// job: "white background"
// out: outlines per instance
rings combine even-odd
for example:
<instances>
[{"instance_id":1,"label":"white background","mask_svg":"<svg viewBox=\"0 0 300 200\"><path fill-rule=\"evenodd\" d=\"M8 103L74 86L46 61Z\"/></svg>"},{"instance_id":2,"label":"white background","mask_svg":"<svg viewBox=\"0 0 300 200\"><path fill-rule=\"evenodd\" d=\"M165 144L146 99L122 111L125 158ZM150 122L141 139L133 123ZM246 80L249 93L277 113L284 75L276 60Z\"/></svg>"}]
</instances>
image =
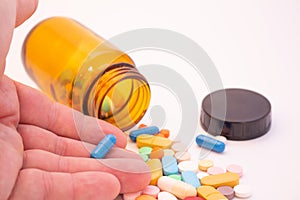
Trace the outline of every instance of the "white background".
<instances>
[{"instance_id":1,"label":"white background","mask_svg":"<svg viewBox=\"0 0 300 200\"><path fill-rule=\"evenodd\" d=\"M158 28L169 29L185 35L199 44L208 54L215 64L223 81L224 87L237 87L251 89L263 94L271 101L273 122L271 131L264 136L254 140L241 142L229 142L226 151L222 154L210 153L209 158L214 160L217 165L224 167L228 164L235 163L243 165L245 173L240 182L251 186L253 193L252 199L259 200L276 199L299 200L300 196L299 183L300 179L299 120L299 110L300 97L299 93L300 41L300 0L273 1L255 0L242 0L176 1L172 0L154 1L126 0L120 1L112 0L108 1L92 0L85 1L81 0L42 0L37 11L31 19L16 29L11 48L7 60L6 74L12 78L32 86L36 87L27 75L22 65L20 54L23 41L26 35L35 24L47 17L61 15L71 17L81 22L105 38L109 38L126 31L141 28ZM193 80L193 75L189 79L191 86L199 99L199 104L206 93L206 89L197 84L198 80ZM172 121L174 127L179 127L177 122L181 118L175 113L171 113L174 119L168 121L167 127L172 130ZM190 150L196 159L200 149L193 144ZM164 55L159 55L160 60L151 60L156 63L164 62ZM144 60L137 55L132 55L135 60ZM154 97L157 90L153 88ZM153 53L153 58L158 58ZM200 127L198 132L203 132ZM174 112L180 109L174 108Z\"/></svg>"}]
</instances>

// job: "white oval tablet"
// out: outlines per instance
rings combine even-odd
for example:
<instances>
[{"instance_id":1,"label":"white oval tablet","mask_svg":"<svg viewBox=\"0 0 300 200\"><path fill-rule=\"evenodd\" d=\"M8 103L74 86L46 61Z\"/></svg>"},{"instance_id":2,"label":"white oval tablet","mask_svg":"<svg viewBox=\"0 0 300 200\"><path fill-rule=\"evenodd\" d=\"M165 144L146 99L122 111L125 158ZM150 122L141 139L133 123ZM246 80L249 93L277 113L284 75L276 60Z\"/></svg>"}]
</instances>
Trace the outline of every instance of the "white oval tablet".
<instances>
[{"instance_id":1,"label":"white oval tablet","mask_svg":"<svg viewBox=\"0 0 300 200\"><path fill-rule=\"evenodd\" d=\"M174 195L168 192L164 192L166 191L158 193L158 200L178 200Z\"/></svg>"},{"instance_id":2,"label":"white oval tablet","mask_svg":"<svg viewBox=\"0 0 300 200\"><path fill-rule=\"evenodd\" d=\"M198 170L198 163L194 161L183 161L179 163L178 166L180 172L187 171L192 171L197 172Z\"/></svg>"}]
</instances>

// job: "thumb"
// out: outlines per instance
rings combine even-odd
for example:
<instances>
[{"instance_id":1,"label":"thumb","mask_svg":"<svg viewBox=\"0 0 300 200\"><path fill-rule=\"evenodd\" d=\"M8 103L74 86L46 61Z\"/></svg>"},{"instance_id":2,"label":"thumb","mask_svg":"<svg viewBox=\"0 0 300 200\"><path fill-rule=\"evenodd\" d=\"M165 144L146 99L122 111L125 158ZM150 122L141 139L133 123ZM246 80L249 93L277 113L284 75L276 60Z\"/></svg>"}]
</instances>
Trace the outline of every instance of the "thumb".
<instances>
[{"instance_id":1,"label":"thumb","mask_svg":"<svg viewBox=\"0 0 300 200\"><path fill-rule=\"evenodd\" d=\"M1 29L0 36L0 42L1 46L0 51L0 81L4 72L5 64L5 59L8 52L13 32L14 27L18 26L21 24L33 14L37 7L38 1L39 0L1 0L0 7L0 31Z\"/></svg>"},{"instance_id":2,"label":"thumb","mask_svg":"<svg viewBox=\"0 0 300 200\"><path fill-rule=\"evenodd\" d=\"M33 14L36 9L38 4L38 0L17 0L16 9L16 16L15 27L19 26L20 25L25 21Z\"/></svg>"}]
</instances>

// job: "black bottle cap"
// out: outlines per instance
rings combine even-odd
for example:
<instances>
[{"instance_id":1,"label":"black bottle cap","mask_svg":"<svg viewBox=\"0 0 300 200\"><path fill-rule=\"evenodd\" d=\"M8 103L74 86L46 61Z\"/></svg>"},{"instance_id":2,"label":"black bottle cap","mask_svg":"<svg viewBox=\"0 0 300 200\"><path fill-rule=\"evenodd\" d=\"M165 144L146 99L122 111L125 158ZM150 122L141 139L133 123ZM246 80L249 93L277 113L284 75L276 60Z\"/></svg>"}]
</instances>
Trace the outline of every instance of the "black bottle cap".
<instances>
[{"instance_id":1,"label":"black bottle cap","mask_svg":"<svg viewBox=\"0 0 300 200\"><path fill-rule=\"evenodd\" d=\"M271 103L262 95L252 91L243 89L225 89L213 92L205 97L202 103L202 108L200 120L204 130L213 135L221 135L231 140L246 140L256 138L263 135L268 132L271 126Z\"/></svg>"}]
</instances>

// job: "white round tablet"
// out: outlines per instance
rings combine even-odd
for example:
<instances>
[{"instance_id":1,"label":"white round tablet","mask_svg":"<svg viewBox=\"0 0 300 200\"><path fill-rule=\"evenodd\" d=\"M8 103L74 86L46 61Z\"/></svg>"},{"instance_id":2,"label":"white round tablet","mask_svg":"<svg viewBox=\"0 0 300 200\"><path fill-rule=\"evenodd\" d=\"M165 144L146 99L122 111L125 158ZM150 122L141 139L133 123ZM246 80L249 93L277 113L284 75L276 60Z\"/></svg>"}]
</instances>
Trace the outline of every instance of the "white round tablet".
<instances>
[{"instance_id":1,"label":"white round tablet","mask_svg":"<svg viewBox=\"0 0 300 200\"><path fill-rule=\"evenodd\" d=\"M205 177L208 176L209 176L209 174L205 172L201 171L197 173L198 180L199 178L200 180Z\"/></svg>"},{"instance_id":2,"label":"white round tablet","mask_svg":"<svg viewBox=\"0 0 300 200\"><path fill-rule=\"evenodd\" d=\"M227 172L230 172L239 174L240 178L243 174L243 168L241 166L234 164L232 164L226 167L226 169Z\"/></svg>"},{"instance_id":3,"label":"white round tablet","mask_svg":"<svg viewBox=\"0 0 300 200\"><path fill-rule=\"evenodd\" d=\"M251 196L251 188L250 190L249 186L245 185L237 185L234 187L235 195L236 197L243 198L247 198Z\"/></svg>"},{"instance_id":4,"label":"white round tablet","mask_svg":"<svg viewBox=\"0 0 300 200\"><path fill-rule=\"evenodd\" d=\"M208 174L213 175L225 173L225 170L223 168L215 166L208 168L207 171Z\"/></svg>"}]
</instances>

